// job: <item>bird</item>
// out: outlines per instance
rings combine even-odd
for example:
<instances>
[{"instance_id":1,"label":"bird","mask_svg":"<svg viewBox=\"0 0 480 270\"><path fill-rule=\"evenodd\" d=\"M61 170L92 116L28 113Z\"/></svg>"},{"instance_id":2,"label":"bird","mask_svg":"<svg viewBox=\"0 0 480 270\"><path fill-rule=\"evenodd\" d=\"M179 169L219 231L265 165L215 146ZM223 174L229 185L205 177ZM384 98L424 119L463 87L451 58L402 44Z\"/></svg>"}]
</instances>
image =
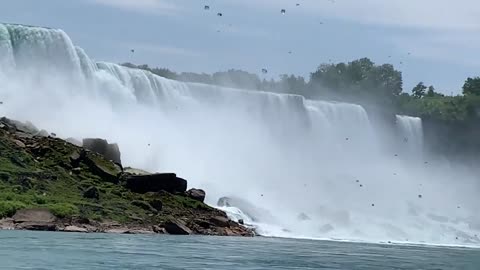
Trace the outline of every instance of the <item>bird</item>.
<instances>
[{"instance_id":1,"label":"bird","mask_svg":"<svg viewBox=\"0 0 480 270\"><path fill-rule=\"evenodd\" d=\"M286 12L286 10L285 9L281 9L281 14L285 14Z\"/></svg>"},{"instance_id":2,"label":"bird","mask_svg":"<svg viewBox=\"0 0 480 270\"><path fill-rule=\"evenodd\" d=\"M357 183L361 182L359 181L361 180L356 180Z\"/></svg>"},{"instance_id":3,"label":"bird","mask_svg":"<svg viewBox=\"0 0 480 270\"><path fill-rule=\"evenodd\" d=\"M133 49L129 50L132 52L130 53L135 53L135 50Z\"/></svg>"},{"instance_id":4,"label":"bird","mask_svg":"<svg viewBox=\"0 0 480 270\"><path fill-rule=\"evenodd\" d=\"M348 137L344 139L348 141L350 139Z\"/></svg>"},{"instance_id":5,"label":"bird","mask_svg":"<svg viewBox=\"0 0 480 270\"><path fill-rule=\"evenodd\" d=\"M264 68L262 69L262 73L267 74L268 72L268 70Z\"/></svg>"},{"instance_id":6,"label":"bird","mask_svg":"<svg viewBox=\"0 0 480 270\"><path fill-rule=\"evenodd\" d=\"M418 196L418 198L422 198L423 197L420 193Z\"/></svg>"},{"instance_id":7,"label":"bird","mask_svg":"<svg viewBox=\"0 0 480 270\"><path fill-rule=\"evenodd\" d=\"M210 8L210 6L206 5L204 7L205 10L209 10Z\"/></svg>"},{"instance_id":8,"label":"bird","mask_svg":"<svg viewBox=\"0 0 480 270\"><path fill-rule=\"evenodd\" d=\"M217 13L217 16L222 17L223 15L223 13L219 13L221 12Z\"/></svg>"},{"instance_id":9,"label":"bird","mask_svg":"<svg viewBox=\"0 0 480 270\"><path fill-rule=\"evenodd\" d=\"M362 183L361 185L360 183L360 187L363 187Z\"/></svg>"},{"instance_id":10,"label":"bird","mask_svg":"<svg viewBox=\"0 0 480 270\"><path fill-rule=\"evenodd\" d=\"M296 3L296 6L300 6L300 4L298 3Z\"/></svg>"},{"instance_id":11,"label":"bird","mask_svg":"<svg viewBox=\"0 0 480 270\"><path fill-rule=\"evenodd\" d=\"M370 206L374 207L376 205L372 203L372 205Z\"/></svg>"}]
</instances>

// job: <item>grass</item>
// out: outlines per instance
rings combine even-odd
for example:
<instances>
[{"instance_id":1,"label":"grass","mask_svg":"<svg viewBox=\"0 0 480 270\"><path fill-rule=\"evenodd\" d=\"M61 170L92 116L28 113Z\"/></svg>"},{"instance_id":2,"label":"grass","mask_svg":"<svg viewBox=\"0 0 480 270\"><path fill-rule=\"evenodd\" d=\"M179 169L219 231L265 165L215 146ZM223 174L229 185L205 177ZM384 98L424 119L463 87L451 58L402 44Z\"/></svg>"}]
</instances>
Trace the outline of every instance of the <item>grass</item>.
<instances>
[{"instance_id":1,"label":"grass","mask_svg":"<svg viewBox=\"0 0 480 270\"><path fill-rule=\"evenodd\" d=\"M82 149L59 139L49 138L35 138L26 141L27 148L20 148L12 141L12 135L0 130L0 218L13 216L17 210L27 208L48 208L56 217L64 218L81 217L99 221L103 220L116 221L122 223L157 223L163 221L166 217L175 216L194 215L195 210L208 211L212 209L202 203L186 197L167 193L136 194L126 189L123 185L113 183L107 180L87 162L80 163L79 169L74 171L70 162L70 155L76 151L82 151ZM119 172L119 168L114 164L93 153L87 153L88 158L93 161L104 170L115 175ZM99 199L87 199L82 194L90 187L96 187L99 192ZM164 207L160 212L153 208L150 204L158 205L158 199Z\"/></svg>"}]
</instances>

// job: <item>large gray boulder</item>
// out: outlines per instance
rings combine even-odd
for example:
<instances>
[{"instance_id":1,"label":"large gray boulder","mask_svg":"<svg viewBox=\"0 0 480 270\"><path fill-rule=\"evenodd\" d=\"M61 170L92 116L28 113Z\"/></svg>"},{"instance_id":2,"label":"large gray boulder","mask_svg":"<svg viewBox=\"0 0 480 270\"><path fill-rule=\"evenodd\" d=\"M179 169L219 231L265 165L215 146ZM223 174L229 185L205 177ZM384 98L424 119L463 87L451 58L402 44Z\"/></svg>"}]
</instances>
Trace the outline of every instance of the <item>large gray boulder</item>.
<instances>
[{"instance_id":1,"label":"large gray boulder","mask_svg":"<svg viewBox=\"0 0 480 270\"><path fill-rule=\"evenodd\" d=\"M193 188L194 189L191 189L186 192L187 196L195 200L202 202L204 202L206 195L205 191L201 189L197 189Z\"/></svg>"},{"instance_id":2,"label":"large gray boulder","mask_svg":"<svg viewBox=\"0 0 480 270\"><path fill-rule=\"evenodd\" d=\"M187 180L178 177L173 173L157 173L159 174L139 175L130 175L126 176L126 187L132 191L138 193L156 192L165 191L171 193L184 193L187 188Z\"/></svg>"},{"instance_id":3,"label":"large gray boulder","mask_svg":"<svg viewBox=\"0 0 480 270\"><path fill-rule=\"evenodd\" d=\"M105 159L110 160L118 164L121 164L121 154L118 145L114 143L115 144L109 144L107 140L96 138L85 138L87 139L83 139L83 144L82 142L83 147L89 150L97 153L103 156Z\"/></svg>"}]
</instances>

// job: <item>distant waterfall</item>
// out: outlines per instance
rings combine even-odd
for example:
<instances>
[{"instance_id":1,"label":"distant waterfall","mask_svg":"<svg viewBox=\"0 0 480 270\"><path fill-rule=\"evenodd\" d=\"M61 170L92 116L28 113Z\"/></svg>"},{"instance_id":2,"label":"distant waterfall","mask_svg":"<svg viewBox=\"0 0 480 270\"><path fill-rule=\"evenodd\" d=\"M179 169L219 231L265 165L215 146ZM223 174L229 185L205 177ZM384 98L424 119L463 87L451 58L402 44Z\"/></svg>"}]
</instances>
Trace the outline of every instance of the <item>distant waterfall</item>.
<instances>
[{"instance_id":1,"label":"distant waterfall","mask_svg":"<svg viewBox=\"0 0 480 270\"><path fill-rule=\"evenodd\" d=\"M406 145L409 152L409 154L417 155L421 155L423 151L423 134L422 119L417 117L413 117L401 115L397 115L396 118L397 125L399 129L401 135L401 139L404 145Z\"/></svg>"},{"instance_id":2,"label":"distant waterfall","mask_svg":"<svg viewBox=\"0 0 480 270\"><path fill-rule=\"evenodd\" d=\"M422 119L397 115L399 142L392 144L390 126L372 125L369 116L362 106L355 104L307 100L301 96L231 88L195 83L187 83L166 79L140 69L132 69L111 63L94 61L61 30L17 25L0 24L0 107L0 114L21 120L28 120L65 138L102 137L119 144L124 164L151 171L173 171L189 180L189 186L207 189L207 202L214 205L221 196L240 198L243 203L233 200L227 209L232 217L252 222L263 235L368 241L404 241L446 244L479 243L480 223L477 213L478 197L476 176L443 164L424 164L411 159L423 151ZM400 146L408 155L396 155L391 149ZM254 218L248 217L254 211Z\"/></svg>"}]
</instances>

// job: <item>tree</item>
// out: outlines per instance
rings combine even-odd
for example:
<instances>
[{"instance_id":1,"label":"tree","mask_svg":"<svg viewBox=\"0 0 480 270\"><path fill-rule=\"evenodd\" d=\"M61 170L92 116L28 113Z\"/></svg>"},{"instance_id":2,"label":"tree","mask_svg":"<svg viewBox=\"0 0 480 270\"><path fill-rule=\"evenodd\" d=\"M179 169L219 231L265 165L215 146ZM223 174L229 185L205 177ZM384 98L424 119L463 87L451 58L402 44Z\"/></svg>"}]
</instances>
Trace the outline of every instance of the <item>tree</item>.
<instances>
[{"instance_id":1,"label":"tree","mask_svg":"<svg viewBox=\"0 0 480 270\"><path fill-rule=\"evenodd\" d=\"M416 98L423 98L425 96L427 88L424 84L423 82L419 82L412 90L412 96Z\"/></svg>"},{"instance_id":2,"label":"tree","mask_svg":"<svg viewBox=\"0 0 480 270\"><path fill-rule=\"evenodd\" d=\"M480 77L476 77L474 78L467 78L463 86L463 94L466 95L474 95L479 96L480 94Z\"/></svg>"}]
</instances>

